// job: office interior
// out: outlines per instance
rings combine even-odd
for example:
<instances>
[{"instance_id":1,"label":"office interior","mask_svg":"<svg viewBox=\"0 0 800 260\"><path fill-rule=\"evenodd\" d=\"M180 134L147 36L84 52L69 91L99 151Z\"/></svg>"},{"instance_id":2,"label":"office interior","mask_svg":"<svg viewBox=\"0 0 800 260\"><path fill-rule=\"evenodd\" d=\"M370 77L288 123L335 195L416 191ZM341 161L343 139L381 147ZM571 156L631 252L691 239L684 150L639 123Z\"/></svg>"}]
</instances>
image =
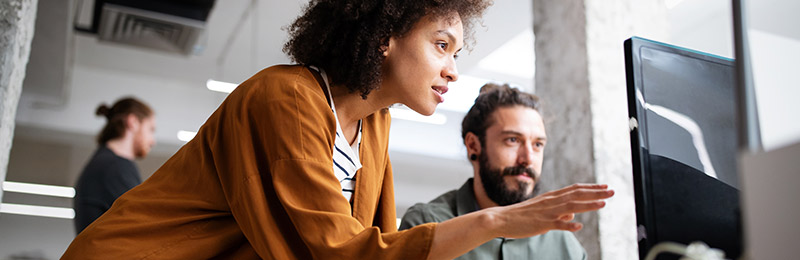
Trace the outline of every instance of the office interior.
<instances>
[{"instance_id":1,"label":"office interior","mask_svg":"<svg viewBox=\"0 0 800 260\"><path fill-rule=\"evenodd\" d=\"M576 233L591 259L638 259L625 88L623 41L633 35L734 59L732 0L626 0L598 1L496 0L475 28L475 44L458 59L459 80L453 83L435 114L426 118L402 106L391 107L393 116L389 150L394 170L395 196L398 218L415 203L428 201L445 192L459 187L473 174L460 135L460 122L484 82L504 82L540 96L544 102L544 118L550 137L543 173L544 190L559 188L575 182L607 182L618 193L602 211L577 216L588 227ZM270 65L291 63L281 50L286 40L285 28L301 11L307 0L217 0L206 22L195 25L199 36L189 45L175 46L163 39L143 38L116 42L79 29L91 26L93 0L5 0L2 8L33 7L35 28L27 28L33 36L15 116L11 120L13 131L3 182L26 183L71 188L96 146L95 137L105 122L93 112L100 103L110 103L123 96L134 96L150 104L156 114L156 145L149 156L136 162L144 180L148 177L187 141L228 94L211 88L231 87ZM792 185L800 182L796 159L800 158L799 81L796 62L800 60L800 20L792 11L800 10L800 2L789 0L745 1L750 21L748 29L763 148L740 162L743 197L745 221L745 250L752 259L781 259L793 257L790 246L800 241L795 235L800 231L790 220L800 218L800 208L794 199L800 195ZM58 259L75 236L71 216L72 199L68 196L51 196L9 191L4 187L0 214L0 259ZM46 206L68 215L44 216L3 211L6 205ZM0 64L0 71L13 69ZM764 226L767 221L781 227Z\"/></svg>"}]
</instances>

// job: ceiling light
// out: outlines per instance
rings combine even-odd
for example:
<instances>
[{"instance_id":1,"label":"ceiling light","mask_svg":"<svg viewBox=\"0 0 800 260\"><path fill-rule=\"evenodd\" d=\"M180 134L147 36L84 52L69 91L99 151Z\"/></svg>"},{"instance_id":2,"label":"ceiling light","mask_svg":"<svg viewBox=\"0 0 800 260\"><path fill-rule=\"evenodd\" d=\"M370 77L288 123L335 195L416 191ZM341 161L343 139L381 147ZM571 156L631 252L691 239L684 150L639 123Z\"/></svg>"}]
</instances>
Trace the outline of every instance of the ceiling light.
<instances>
[{"instance_id":1,"label":"ceiling light","mask_svg":"<svg viewBox=\"0 0 800 260\"><path fill-rule=\"evenodd\" d=\"M6 203L2 203L0 206L0 213L14 214L35 216L48 217L69 219L73 219L75 216L75 211L71 208L58 207L42 206L38 206L18 204Z\"/></svg>"},{"instance_id":2,"label":"ceiling light","mask_svg":"<svg viewBox=\"0 0 800 260\"><path fill-rule=\"evenodd\" d=\"M440 125L444 125L447 120L446 116L439 114L434 114L430 116L424 116L417 113L409 109L394 108L390 108L390 112L393 119L395 118L399 119L419 122Z\"/></svg>"},{"instance_id":3,"label":"ceiling light","mask_svg":"<svg viewBox=\"0 0 800 260\"><path fill-rule=\"evenodd\" d=\"M50 196L70 198L74 198L76 192L74 188L72 187L49 185L16 182L8 181L4 181L2 187L3 191L11 192L32 194Z\"/></svg>"},{"instance_id":4,"label":"ceiling light","mask_svg":"<svg viewBox=\"0 0 800 260\"><path fill-rule=\"evenodd\" d=\"M178 130L177 137L178 139L185 142L189 142L191 140L196 136L197 132L188 131L180 130L179 132Z\"/></svg>"},{"instance_id":5,"label":"ceiling light","mask_svg":"<svg viewBox=\"0 0 800 260\"><path fill-rule=\"evenodd\" d=\"M227 82L212 80L214 79L210 79L208 80L207 81L207 87L209 90L226 93L230 93L239 85L232 83Z\"/></svg>"}]
</instances>

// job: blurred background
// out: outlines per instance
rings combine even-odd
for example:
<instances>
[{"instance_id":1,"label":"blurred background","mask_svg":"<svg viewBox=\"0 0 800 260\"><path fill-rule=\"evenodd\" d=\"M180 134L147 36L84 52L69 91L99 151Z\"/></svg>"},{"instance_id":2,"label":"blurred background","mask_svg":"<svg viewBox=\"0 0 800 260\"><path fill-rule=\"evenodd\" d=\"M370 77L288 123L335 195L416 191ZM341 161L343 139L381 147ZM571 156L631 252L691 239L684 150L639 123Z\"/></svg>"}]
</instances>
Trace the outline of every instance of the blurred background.
<instances>
[{"instance_id":1,"label":"blurred background","mask_svg":"<svg viewBox=\"0 0 800 260\"><path fill-rule=\"evenodd\" d=\"M5 181L71 187L96 146L95 136L106 121L93 115L99 103L111 104L122 96L134 96L148 103L156 113L156 146L148 157L137 162L144 180L185 143L228 94L208 89L210 80L238 84L265 67L291 62L281 50L287 38L283 28L293 21L307 2L303 0L216 0L206 21L183 21L182 26L168 29L190 37L181 41L153 34L121 40L84 32L74 27L87 28L92 24L94 0L38 0L34 35L21 96L17 110L15 131ZM536 62L535 42L549 40L534 37L534 0L498 0L475 28L476 45L462 53L458 61L459 81L451 84L446 100L432 117L423 117L402 107L394 107L390 150L394 171L398 218L414 203L426 202L447 191L458 188L472 173L460 136L460 122L483 84L490 81L505 82L537 94L537 66L551 66ZM647 36L652 39L729 58L733 57L732 11L729 0L656 0L659 30ZM0 258L59 258L75 235L70 214L46 216L0 212ZM800 140L800 120L786 121L787 111L799 112L797 103L786 99L799 96L795 80L786 96L778 90L759 89L759 105L763 115L761 119L765 148L772 149ZM781 44L800 51L800 35L796 23L770 24L769 15L761 15L765 27L776 28L780 33L764 30L751 36L754 47ZM2 203L54 207L71 210L72 199L68 196L48 196L7 191L2 194ZM618 38L619 56L611 56L615 65L623 65L622 40L633 35ZM630 154L624 152L611 159L629 167ZM580 235L582 242L598 244L598 235ZM593 259L603 258L598 247L586 246ZM771 1L753 1L754 9L775 4ZM623 75L615 75L618 88L625 89ZM632 197L618 196L615 200L632 204ZM628 243L621 251L635 252L635 244ZM767 85L785 89L787 81ZM558 120L559 115L549 115L546 123ZM545 103L553 108L572 104ZM619 140L621 147L628 148L627 140ZM120 25L115 30L137 30ZM545 165L546 179L550 175L549 163ZM616 19L625 19L626 13L618 13ZM549 161L558 159L544 152ZM629 1L611 1L609 6Z\"/></svg>"}]
</instances>

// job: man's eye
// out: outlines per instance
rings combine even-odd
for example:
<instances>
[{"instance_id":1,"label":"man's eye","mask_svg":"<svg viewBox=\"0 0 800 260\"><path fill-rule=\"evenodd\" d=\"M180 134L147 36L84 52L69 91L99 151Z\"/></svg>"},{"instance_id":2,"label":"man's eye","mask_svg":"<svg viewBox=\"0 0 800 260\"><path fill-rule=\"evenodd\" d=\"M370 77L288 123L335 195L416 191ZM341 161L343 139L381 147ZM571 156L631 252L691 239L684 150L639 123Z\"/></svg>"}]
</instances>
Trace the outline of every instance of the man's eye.
<instances>
[{"instance_id":1,"label":"man's eye","mask_svg":"<svg viewBox=\"0 0 800 260\"><path fill-rule=\"evenodd\" d=\"M440 47L440 48L444 50L445 49L447 48L447 43L441 42L436 44Z\"/></svg>"}]
</instances>

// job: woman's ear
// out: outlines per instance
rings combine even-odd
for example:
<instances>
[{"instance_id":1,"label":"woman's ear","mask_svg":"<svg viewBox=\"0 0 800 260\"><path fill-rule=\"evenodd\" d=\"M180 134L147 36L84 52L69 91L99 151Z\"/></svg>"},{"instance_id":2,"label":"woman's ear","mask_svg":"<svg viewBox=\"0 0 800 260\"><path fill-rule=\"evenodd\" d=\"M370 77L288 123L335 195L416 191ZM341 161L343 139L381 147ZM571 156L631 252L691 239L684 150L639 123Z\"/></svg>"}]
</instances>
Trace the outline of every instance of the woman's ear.
<instances>
[{"instance_id":1,"label":"woman's ear","mask_svg":"<svg viewBox=\"0 0 800 260\"><path fill-rule=\"evenodd\" d=\"M396 40L395 37L388 37L381 41L380 50L382 53L384 57L388 57L391 53Z\"/></svg>"}]
</instances>

